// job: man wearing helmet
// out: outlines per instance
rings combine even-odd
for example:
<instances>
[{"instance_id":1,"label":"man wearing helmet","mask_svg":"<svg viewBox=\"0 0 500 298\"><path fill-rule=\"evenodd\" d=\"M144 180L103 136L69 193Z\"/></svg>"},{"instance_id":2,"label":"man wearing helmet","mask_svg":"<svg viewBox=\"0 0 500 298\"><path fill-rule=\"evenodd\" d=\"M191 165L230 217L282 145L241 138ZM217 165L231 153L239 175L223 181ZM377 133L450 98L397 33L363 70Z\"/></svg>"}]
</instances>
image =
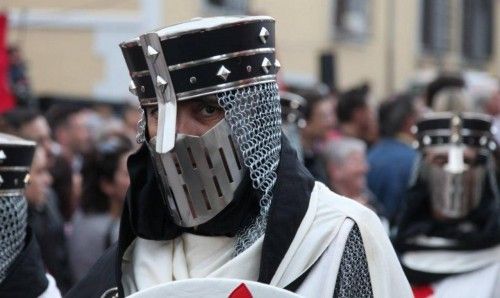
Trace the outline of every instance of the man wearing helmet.
<instances>
[{"instance_id":1,"label":"man wearing helmet","mask_svg":"<svg viewBox=\"0 0 500 298\"><path fill-rule=\"evenodd\" d=\"M25 185L30 182L30 166L34 155L44 154L44 150L40 148L36 149L36 143L11 135L0 133L0 297L61 297L54 278L46 272L38 245L33 231L28 224L28 204L25 194Z\"/></svg>"},{"instance_id":2,"label":"man wearing helmet","mask_svg":"<svg viewBox=\"0 0 500 298\"><path fill-rule=\"evenodd\" d=\"M422 297L476 297L496 297L500 288L500 219L499 190L496 180L494 154L497 147L491 132L491 118L483 114L464 112L449 111L428 113L417 125L417 136L421 157L405 201L406 205L402 212L395 241L395 247L400 255L401 262L417 296ZM477 287L477 282L481 282L481 287Z\"/></svg>"},{"instance_id":3,"label":"man wearing helmet","mask_svg":"<svg viewBox=\"0 0 500 298\"><path fill-rule=\"evenodd\" d=\"M141 149L129 158L130 186L122 219L119 243L100 260L84 281L69 293L68 297L94 297L103 293L122 296L133 294L147 296L162 286L164 296L175 287L190 281L206 284L205 291L209 293L229 279L249 282L250 293L254 282L306 296L323 297L409 297L410 291L392 248L375 214L351 201L335 194L313 179L301 164L286 138L281 135L280 103L275 75L281 65L275 57L274 19L267 17L216 17L189 21L142 35L121 45L132 79L129 90L138 97L145 114L139 125L138 140L143 143Z\"/></svg>"}]
</instances>

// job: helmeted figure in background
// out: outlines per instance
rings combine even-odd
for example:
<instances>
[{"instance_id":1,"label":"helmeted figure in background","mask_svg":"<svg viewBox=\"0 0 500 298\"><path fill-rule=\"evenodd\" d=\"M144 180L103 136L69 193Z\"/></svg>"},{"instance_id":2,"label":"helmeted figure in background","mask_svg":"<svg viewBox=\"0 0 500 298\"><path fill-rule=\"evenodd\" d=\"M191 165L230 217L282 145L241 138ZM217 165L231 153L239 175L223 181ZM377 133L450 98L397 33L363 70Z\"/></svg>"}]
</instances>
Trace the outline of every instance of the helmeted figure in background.
<instances>
[{"instance_id":1,"label":"helmeted figure in background","mask_svg":"<svg viewBox=\"0 0 500 298\"><path fill-rule=\"evenodd\" d=\"M24 194L25 185L30 182L28 173L35 150L36 142L29 141L10 135L0 133L0 297L61 297L60 293L55 284L55 280L50 275L46 274L39 247L32 231L28 226L27 217L28 204Z\"/></svg>"},{"instance_id":2,"label":"helmeted figure in background","mask_svg":"<svg viewBox=\"0 0 500 298\"><path fill-rule=\"evenodd\" d=\"M498 149L491 133L491 118L483 114L464 112L434 112L426 115L417 125L417 135L421 159L406 199L406 204L399 222L395 245L408 278L415 288L415 293L433 293L434 297L496 297L500 292L500 205L499 189L495 177L495 164L493 152Z\"/></svg>"},{"instance_id":3,"label":"helmeted figure in background","mask_svg":"<svg viewBox=\"0 0 500 298\"><path fill-rule=\"evenodd\" d=\"M131 183L122 218L118 245L105 254L86 278L69 293L68 297L98 297L102 294L123 296L148 297L165 296L173 288L184 286L191 291L198 288L195 284L214 284L206 287L215 291L217 280L236 279L243 283L252 281L304 295L318 297L409 297L410 290L394 252L375 214L352 201L335 194L313 179L298 160L297 155L281 132L280 102L276 79L280 64L275 55L274 19L267 17L216 17L189 21L146 34L121 44L132 79L130 90L137 95L144 111L144 119L140 123L138 140L143 143L140 150L128 159Z\"/></svg>"},{"instance_id":4,"label":"helmeted figure in background","mask_svg":"<svg viewBox=\"0 0 500 298\"><path fill-rule=\"evenodd\" d=\"M291 146L297 151L298 159L303 160L303 150L300 137L300 129L304 128L306 124L304 110L307 105L307 101L301 96L295 93L284 91L280 91L279 95L280 97L281 109L282 131L289 141Z\"/></svg>"}]
</instances>

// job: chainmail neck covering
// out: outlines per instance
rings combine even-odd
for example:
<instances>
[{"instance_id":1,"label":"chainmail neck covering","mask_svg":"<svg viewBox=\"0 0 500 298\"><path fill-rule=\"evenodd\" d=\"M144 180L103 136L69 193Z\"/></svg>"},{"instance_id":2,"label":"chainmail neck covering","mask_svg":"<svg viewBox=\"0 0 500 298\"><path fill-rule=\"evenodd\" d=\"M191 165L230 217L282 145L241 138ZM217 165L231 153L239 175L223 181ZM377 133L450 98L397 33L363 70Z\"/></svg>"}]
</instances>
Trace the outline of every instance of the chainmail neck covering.
<instances>
[{"instance_id":1,"label":"chainmail neck covering","mask_svg":"<svg viewBox=\"0 0 500 298\"><path fill-rule=\"evenodd\" d=\"M0 279L0 284L6 277L7 270L21 252L23 248L26 235L27 221L27 203L23 196L10 196L8 197L0 197Z\"/></svg>"},{"instance_id":2,"label":"chainmail neck covering","mask_svg":"<svg viewBox=\"0 0 500 298\"><path fill-rule=\"evenodd\" d=\"M250 246L260 237L264 234L267 223L267 217L272 199L272 190L277 178L276 171L279 161L281 146L281 109L277 84L273 82L255 85L219 93L217 95L219 104L225 111L225 119L230 125L233 136L237 143L243 158L244 165L248 168L253 188L261 192L259 215L255 219L253 223L239 231L236 236L235 247L235 256Z\"/></svg>"}]
</instances>

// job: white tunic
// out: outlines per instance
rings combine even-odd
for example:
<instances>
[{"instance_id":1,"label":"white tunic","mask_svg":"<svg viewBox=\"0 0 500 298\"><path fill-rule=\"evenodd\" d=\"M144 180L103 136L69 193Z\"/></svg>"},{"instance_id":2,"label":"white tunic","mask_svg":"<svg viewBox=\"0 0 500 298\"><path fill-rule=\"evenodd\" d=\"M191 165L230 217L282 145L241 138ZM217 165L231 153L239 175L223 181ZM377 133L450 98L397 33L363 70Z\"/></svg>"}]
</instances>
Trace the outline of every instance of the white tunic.
<instances>
[{"instance_id":1,"label":"white tunic","mask_svg":"<svg viewBox=\"0 0 500 298\"><path fill-rule=\"evenodd\" d=\"M331 192L326 186L317 182L311 194L308 209L284 257L269 284L283 289L304 273L321 258L298 290L305 297L332 297L343 248L350 229L356 222L363 240L374 297L412 297L410 286L404 275L393 248L378 218L373 212L354 201ZM231 258L233 250L233 239L225 237L210 237L194 235L186 233L176 239L165 241L154 241L137 238L127 249L122 260L122 284L127 295L168 282L190 278L208 277L215 278L233 278L256 281L258 277L263 237L235 258ZM307 285L319 281L330 285L328 291L323 291L320 296L316 287ZM328 276L315 273L319 271L326 272ZM328 248L328 253L322 256Z\"/></svg>"}]
</instances>

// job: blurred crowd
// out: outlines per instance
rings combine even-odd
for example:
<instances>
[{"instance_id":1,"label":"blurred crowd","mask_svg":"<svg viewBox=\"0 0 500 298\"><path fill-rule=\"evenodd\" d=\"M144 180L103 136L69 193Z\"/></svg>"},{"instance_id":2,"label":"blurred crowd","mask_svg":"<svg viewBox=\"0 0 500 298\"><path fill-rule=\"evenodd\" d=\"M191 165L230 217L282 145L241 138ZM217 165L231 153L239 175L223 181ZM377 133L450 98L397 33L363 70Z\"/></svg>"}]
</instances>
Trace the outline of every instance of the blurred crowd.
<instances>
[{"instance_id":1,"label":"blurred crowd","mask_svg":"<svg viewBox=\"0 0 500 298\"><path fill-rule=\"evenodd\" d=\"M120 111L114 112L108 108L67 104L52 105L46 112L30 107L19 106L2 114L0 118L0 131L36 141L38 145L35 154L30 173L31 178L26 190L26 197L29 204L28 219L40 244L42 256L48 271L54 276L60 289L64 293L77 281L82 278L98 258L118 237L119 220L126 192L130 182L126 165L127 158L137 146L135 140L135 127L140 115L137 107L124 105ZM131 128L128 121L135 123Z\"/></svg>"},{"instance_id":2,"label":"blurred crowd","mask_svg":"<svg viewBox=\"0 0 500 298\"><path fill-rule=\"evenodd\" d=\"M96 102L76 105L69 101L52 105L44 109L34 102L22 73L22 68L15 59L16 66L11 74L17 105L0 115L0 131L36 141L38 145L30 173L31 181L26 190L26 197L29 203L29 220L39 242L46 268L54 277L63 294L83 277L97 259L118 237L119 220L126 192L130 182L127 170L127 157L137 149L136 126L141 116L138 105L122 104L118 108ZM282 84L282 102L283 130L297 150L299 157L314 177L338 193L351 198L375 211L381 218L389 234L397 221L418 155L415 146L415 123L430 109L443 111L457 108L448 105L468 105L467 109L491 115L494 121L496 139L500 142L500 86L496 80L490 80L486 87L471 89L465 74L439 74L404 93L390 94L384 99L373 97L368 81L343 90L334 90L318 83L307 87Z\"/></svg>"}]
</instances>

